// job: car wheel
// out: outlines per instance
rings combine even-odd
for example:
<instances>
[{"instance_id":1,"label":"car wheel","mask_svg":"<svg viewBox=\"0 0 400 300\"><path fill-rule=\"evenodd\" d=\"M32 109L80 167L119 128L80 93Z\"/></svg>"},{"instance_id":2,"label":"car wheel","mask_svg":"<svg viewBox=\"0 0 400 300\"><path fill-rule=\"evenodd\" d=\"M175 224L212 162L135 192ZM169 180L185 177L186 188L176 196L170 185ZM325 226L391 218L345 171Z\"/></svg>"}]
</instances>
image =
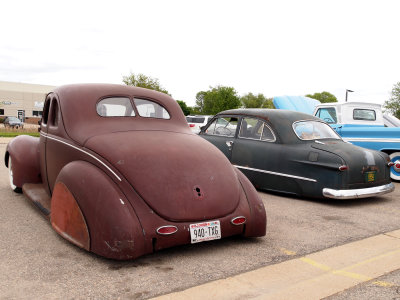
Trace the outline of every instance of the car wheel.
<instances>
[{"instance_id":1,"label":"car wheel","mask_svg":"<svg viewBox=\"0 0 400 300\"><path fill-rule=\"evenodd\" d=\"M9 176L9 180L11 188L14 192L18 193L22 193L22 189L21 188L14 185L13 180L13 175L12 160L10 156L9 157L8 162Z\"/></svg>"},{"instance_id":2,"label":"car wheel","mask_svg":"<svg viewBox=\"0 0 400 300\"><path fill-rule=\"evenodd\" d=\"M14 127L15 129L19 129L19 125L15 125Z\"/></svg>"},{"instance_id":3,"label":"car wheel","mask_svg":"<svg viewBox=\"0 0 400 300\"><path fill-rule=\"evenodd\" d=\"M398 181L400 181L400 168L395 166L399 164L400 164L400 152L394 152L390 154L390 160L396 164L390 168L390 175L391 179Z\"/></svg>"}]
</instances>

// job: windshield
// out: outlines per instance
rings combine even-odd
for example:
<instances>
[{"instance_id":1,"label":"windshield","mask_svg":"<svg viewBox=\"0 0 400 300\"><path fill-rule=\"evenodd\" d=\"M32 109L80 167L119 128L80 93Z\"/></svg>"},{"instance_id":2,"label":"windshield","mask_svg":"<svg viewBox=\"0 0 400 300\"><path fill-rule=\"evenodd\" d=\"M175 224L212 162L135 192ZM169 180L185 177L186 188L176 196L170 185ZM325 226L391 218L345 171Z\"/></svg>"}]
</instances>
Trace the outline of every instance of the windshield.
<instances>
[{"instance_id":1,"label":"windshield","mask_svg":"<svg viewBox=\"0 0 400 300\"><path fill-rule=\"evenodd\" d=\"M302 140L307 140L328 139L340 139L336 132L328 125L324 123L317 121L300 121L293 124L293 128L297 136Z\"/></svg>"}]
</instances>

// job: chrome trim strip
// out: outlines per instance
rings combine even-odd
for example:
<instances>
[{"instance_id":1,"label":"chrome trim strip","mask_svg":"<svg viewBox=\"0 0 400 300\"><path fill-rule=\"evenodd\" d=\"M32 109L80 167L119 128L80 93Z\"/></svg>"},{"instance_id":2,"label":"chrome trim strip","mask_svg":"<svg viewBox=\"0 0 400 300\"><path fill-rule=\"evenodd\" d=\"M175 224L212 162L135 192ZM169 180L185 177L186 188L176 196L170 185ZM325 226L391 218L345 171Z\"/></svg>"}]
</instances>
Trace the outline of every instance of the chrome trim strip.
<instances>
[{"instance_id":1,"label":"chrome trim strip","mask_svg":"<svg viewBox=\"0 0 400 300\"><path fill-rule=\"evenodd\" d=\"M317 180L309 178L302 177L288 174L281 173L269 171L258 169L247 167L237 165L233 165L238 168L254 171L256 172L260 172L268 174L280 176L297 179L313 182L317 182Z\"/></svg>"},{"instance_id":2,"label":"chrome trim strip","mask_svg":"<svg viewBox=\"0 0 400 300\"><path fill-rule=\"evenodd\" d=\"M328 198L345 200L346 199L351 199L371 197L382 195L394 191L395 187L393 183L390 183L385 185L374 187L360 189L342 190L337 190L326 188L323 189L323 196Z\"/></svg>"},{"instance_id":3,"label":"chrome trim strip","mask_svg":"<svg viewBox=\"0 0 400 300\"><path fill-rule=\"evenodd\" d=\"M351 141L360 142L377 142L394 143L400 143L400 138L393 139L377 138L353 138L345 137L347 138L342 138L343 140L351 142Z\"/></svg>"},{"instance_id":4,"label":"chrome trim strip","mask_svg":"<svg viewBox=\"0 0 400 300\"><path fill-rule=\"evenodd\" d=\"M61 143L71 147L77 150L82 152L91 157L97 161L101 164L108 170L120 181L122 181L120 177L109 167L102 161L93 155L88 152L77 147L68 143L53 137L51 137L47 134L45 134L41 132L40 135L47 138Z\"/></svg>"}]
</instances>

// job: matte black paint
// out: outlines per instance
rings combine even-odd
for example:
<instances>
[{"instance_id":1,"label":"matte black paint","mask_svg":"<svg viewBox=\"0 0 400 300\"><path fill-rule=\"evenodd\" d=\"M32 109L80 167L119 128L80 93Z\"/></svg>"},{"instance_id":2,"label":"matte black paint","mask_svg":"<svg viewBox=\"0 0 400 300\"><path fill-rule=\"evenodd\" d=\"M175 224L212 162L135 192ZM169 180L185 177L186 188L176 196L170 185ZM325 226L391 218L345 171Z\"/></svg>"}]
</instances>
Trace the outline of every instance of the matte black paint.
<instances>
[{"instance_id":1,"label":"matte black paint","mask_svg":"<svg viewBox=\"0 0 400 300\"><path fill-rule=\"evenodd\" d=\"M378 186L390 183L389 170L387 166L387 155L381 152L366 149L347 143L340 139L326 139L305 141L297 137L292 126L295 121L310 120L321 121L320 119L308 114L284 110L256 109L239 109L220 112L201 130L200 135L221 150L231 162L241 170L257 188L310 197L323 198L322 188L329 188L339 190L364 188ZM276 137L276 141L272 142L242 138L238 137L241 122L243 117L252 117L260 119L270 126ZM210 135L205 132L216 117L234 116L239 117L239 124L234 137ZM366 183L364 173L372 170L376 172L376 181ZM347 165L349 170L343 171L339 170L340 165ZM245 168L258 169L262 171L249 170ZM232 145L228 148L227 141Z\"/></svg>"}]
</instances>

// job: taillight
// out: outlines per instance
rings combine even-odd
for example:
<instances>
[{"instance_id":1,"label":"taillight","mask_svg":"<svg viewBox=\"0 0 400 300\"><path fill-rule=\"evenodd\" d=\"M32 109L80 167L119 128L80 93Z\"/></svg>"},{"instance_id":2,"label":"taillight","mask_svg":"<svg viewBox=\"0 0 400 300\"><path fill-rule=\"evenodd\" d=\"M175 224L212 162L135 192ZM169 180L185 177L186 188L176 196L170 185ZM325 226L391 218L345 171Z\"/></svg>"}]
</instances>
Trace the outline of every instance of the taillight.
<instances>
[{"instance_id":1,"label":"taillight","mask_svg":"<svg viewBox=\"0 0 400 300\"><path fill-rule=\"evenodd\" d=\"M157 229L156 232L161 235L170 235L175 233L179 230L178 229L176 226L170 225L166 225L168 226L162 226Z\"/></svg>"},{"instance_id":2,"label":"taillight","mask_svg":"<svg viewBox=\"0 0 400 300\"><path fill-rule=\"evenodd\" d=\"M343 171L348 170L348 166L346 165L341 165L341 167L340 165L338 169L341 171Z\"/></svg>"},{"instance_id":3,"label":"taillight","mask_svg":"<svg viewBox=\"0 0 400 300\"><path fill-rule=\"evenodd\" d=\"M246 218L243 216L238 216L240 217L236 217L231 220L231 223L234 225L241 225L245 223L246 222Z\"/></svg>"},{"instance_id":4,"label":"taillight","mask_svg":"<svg viewBox=\"0 0 400 300\"><path fill-rule=\"evenodd\" d=\"M195 124L189 124L189 127L195 127Z\"/></svg>"}]
</instances>

